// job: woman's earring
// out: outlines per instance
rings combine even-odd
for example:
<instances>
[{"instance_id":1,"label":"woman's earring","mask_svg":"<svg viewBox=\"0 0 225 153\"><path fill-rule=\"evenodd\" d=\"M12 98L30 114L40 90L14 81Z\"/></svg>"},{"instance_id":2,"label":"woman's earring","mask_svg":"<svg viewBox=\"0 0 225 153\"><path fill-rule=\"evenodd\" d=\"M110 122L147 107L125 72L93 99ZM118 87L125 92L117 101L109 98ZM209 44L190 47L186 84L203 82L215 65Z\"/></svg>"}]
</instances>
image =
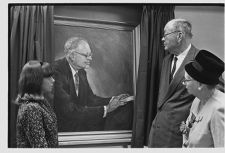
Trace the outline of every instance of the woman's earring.
<instances>
[{"instance_id":1,"label":"woman's earring","mask_svg":"<svg viewBox=\"0 0 225 153\"><path fill-rule=\"evenodd\" d=\"M199 87L198 86L198 90L201 90L203 88Z\"/></svg>"}]
</instances>

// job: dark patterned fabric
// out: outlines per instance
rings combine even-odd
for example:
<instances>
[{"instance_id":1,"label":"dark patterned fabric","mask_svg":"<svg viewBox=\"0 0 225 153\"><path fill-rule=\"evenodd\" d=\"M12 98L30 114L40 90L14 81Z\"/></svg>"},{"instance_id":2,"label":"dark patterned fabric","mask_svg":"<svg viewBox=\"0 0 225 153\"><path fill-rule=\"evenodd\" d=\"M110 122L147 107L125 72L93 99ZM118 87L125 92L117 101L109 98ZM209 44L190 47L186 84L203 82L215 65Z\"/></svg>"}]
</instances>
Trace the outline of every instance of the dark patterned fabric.
<instances>
[{"instance_id":1,"label":"dark patterned fabric","mask_svg":"<svg viewBox=\"0 0 225 153\"><path fill-rule=\"evenodd\" d=\"M56 116L47 100L42 97L25 94L24 97L20 98L19 102L18 103L20 104L17 117L16 135L17 139L17 147L22 148L53 148L58 147L58 138L57 121Z\"/></svg>"}]
</instances>

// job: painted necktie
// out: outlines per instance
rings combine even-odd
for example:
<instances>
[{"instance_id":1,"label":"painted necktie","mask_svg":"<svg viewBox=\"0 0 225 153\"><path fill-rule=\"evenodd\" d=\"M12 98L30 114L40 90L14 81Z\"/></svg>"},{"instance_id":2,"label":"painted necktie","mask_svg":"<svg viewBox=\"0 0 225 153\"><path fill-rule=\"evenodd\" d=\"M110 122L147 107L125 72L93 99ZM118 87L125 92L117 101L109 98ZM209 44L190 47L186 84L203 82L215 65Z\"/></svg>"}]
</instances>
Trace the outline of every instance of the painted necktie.
<instances>
[{"instance_id":1,"label":"painted necktie","mask_svg":"<svg viewBox=\"0 0 225 153\"><path fill-rule=\"evenodd\" d=\"M78 73L75 73L74 76L75 80L74 78L75 82L75 88L77 96L78 96L79 86L79 78Z\"/></svg>"}]
</instances>

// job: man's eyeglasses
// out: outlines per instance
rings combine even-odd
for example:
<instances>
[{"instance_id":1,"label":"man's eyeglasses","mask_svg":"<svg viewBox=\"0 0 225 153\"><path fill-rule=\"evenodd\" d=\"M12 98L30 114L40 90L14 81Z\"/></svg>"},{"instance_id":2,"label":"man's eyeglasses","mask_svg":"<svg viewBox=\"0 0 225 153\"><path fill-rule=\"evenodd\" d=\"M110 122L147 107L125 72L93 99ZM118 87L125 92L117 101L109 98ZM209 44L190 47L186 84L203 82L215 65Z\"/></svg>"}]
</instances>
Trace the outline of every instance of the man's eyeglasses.
<instances>
[{"instance_id":1,"label":"man's eyeglasses","mask_svg":"<svg viewBox=\"0 0 225 153\"><path fill-rule=\"evenodd\" d=\"M180 31L174 31L163 35L163 39L164 38L169 35L177 32L182 32Z\"/></svg>"},{"instance_id":2,"label":"man's eyeglasses","mask_svg":"<svg viewBox=\"0 0 225 153\"><path fill-rule=\"evenodd\" d=\"M188 82L193 81L192 79L186 79L181 83L184 85Z\"/></svg>"},{"instance_id":3,"label":"man's eyeglasses","mask_svg":"<svg viewBox=\"0 0 225 153\"><path fill-rule=\"evenodd\" d=\"M72 51L87 58L90 57L94 56L93 55L93 53L86 54L77 52L78 51Z\"/></svg>"}]
</instances>

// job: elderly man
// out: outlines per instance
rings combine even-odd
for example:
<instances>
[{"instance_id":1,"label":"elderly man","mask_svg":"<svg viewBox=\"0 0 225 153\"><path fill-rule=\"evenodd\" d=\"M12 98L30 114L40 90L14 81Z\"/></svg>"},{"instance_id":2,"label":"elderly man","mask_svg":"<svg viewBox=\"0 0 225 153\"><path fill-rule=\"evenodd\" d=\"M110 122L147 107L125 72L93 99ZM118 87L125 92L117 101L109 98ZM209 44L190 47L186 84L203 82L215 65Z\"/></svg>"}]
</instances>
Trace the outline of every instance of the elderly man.
<instances>
[{"instance_id":1,"label":"elderly man","mask_svg":"<svg viewBox=\"0 0 225 153\"><path fill-rule=\"evenodd\" d=\"M182 147L182 135L179 129L180 122L186 119L189 113L190 107L195 96L189 94L186 89L182 82L184 79L184 67L186 63L187 63L195 57L199 50L194 47L191 43L192 35L191 30L192 28L191 23L184 19L173 19L167 23L164 29L164 35L162 39L164 46L165 50L169 51L169 55L165 57L162 65L162 69L160 81L160 85L157 106L157 113L151 127L150 135L149 136L148 147L155 147L159 148L164 147Z\"/></svg>"},{"instance_id":2,"label":"elderly man","mask_svg":"<svg viewBox=\"0 0 225 153\"><path fill-rule=\"evenodd\" d=\"M104 98L96 96L92 91L90 87L87 79L86 72L84 69L88 68L92 59L92 53L90 47L88 43L85 39L78 37L72 37L66 41L64 48L66 55L64 58L58 60L54 62L55 76L55 81L54 104L54 108L57 116L58 122L59 131L67 132L72 131L89 131L104 130L104 125L109 112L111 112L123 105L125 105L125 103L119 100L128 96L127 94L123 94L109 98Z\"/></svg>"}]
</instances>

